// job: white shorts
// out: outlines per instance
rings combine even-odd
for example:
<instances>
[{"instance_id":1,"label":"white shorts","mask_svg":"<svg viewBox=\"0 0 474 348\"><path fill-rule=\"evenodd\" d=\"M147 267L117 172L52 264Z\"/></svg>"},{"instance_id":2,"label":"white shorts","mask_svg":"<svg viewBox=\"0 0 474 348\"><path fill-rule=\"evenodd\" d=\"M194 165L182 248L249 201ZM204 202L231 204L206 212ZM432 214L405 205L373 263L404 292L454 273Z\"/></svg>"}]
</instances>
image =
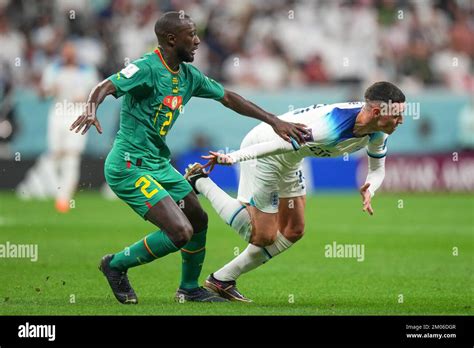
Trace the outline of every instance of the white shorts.
<instances>
[{"instance_id":1,"label":"white shorts","mask_svg":"<svg viewBox=\"0 0 474 348\"><path fill-rule=\"evenodd\" d=\"M53 108L50 112L48 118L48 130L47 134L48 144L48 150L53 153L58 152L77 152L81 153L85 148L87 136L80 133L75 133L75 131L70 131L69 129L72 123L76 120L77 116L76 114L58 113Z\"/></svg>"},{"instance_id":2,"label":"white shorts","mask_svg":"<svg viewBox=\"0 0 474 348\"><path fill-rule=\"evenodd\" d=\"M279 198L289 198L302 196L306 195L305 179L302 170L302 162L290 166L281 162L278 156L270 156L265 158L243 162L240 165L240 177L238 193L238 200L254 206L261 211L267 213L278 213ZM246 137L242 143L242 148L251 145L252 141Z\"/></svg>"}]
</instances>

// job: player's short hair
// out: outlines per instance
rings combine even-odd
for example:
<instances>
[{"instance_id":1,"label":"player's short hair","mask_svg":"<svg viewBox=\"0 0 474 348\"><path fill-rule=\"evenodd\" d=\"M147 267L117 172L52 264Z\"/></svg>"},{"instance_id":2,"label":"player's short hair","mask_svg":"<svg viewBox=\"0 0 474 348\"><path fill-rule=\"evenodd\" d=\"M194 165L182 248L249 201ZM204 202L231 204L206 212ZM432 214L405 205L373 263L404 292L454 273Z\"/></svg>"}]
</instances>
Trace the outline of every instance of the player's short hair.
<instances>
[{"instance_id":1,"label":"player's short hair","mask_svg":"<svg viewBox=\"0 0 474 348\"><path fill-rule=\"evenodd\" d=\"M166 37L166 34L171 33L176 34L183 25L192 20L189 16L183 12L170 11L165 13L156 21L154 29L156 37L160 43L160 38L163 39Z\"/></svg>"},{"instance_id":2,"label":"player's short hair","mask_svg":"<svg viewBox=\"0 0 474 348\"><path fill-rule=\"evenodd\" d=\"M405 96L403 92L399 88L393 84L389 82L384 81L380 81L373 84L367 88L365 92L364 97L367 101L379 101L389 103L401 103L405 102Z\"/></svg>"}]
</instances>

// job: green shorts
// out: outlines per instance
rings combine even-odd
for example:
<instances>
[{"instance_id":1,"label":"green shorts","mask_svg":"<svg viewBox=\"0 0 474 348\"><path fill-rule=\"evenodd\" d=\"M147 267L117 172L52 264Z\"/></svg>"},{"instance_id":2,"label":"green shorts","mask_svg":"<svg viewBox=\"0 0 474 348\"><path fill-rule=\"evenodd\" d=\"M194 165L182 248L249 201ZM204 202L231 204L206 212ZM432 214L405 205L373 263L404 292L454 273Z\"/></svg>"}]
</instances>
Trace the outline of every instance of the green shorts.
<instances>
[{"instance_id":1,"label":"green shorts","mask_svg":"<svg viewBox=\"0 0 474 348\"><path fill-rule=\"evenodd\" d=\"M119 164L115 162L112 164L106 161L104 172L107 183L116 195L125 202L137 213L145 219L145 215L149 209L166 196L170 196L176 202L180 201L192 191L192 187L188 182L168 161L161 163L152 170L148 167L144 168L130 162L123 162Z\"/></svg>"}]
</instances>

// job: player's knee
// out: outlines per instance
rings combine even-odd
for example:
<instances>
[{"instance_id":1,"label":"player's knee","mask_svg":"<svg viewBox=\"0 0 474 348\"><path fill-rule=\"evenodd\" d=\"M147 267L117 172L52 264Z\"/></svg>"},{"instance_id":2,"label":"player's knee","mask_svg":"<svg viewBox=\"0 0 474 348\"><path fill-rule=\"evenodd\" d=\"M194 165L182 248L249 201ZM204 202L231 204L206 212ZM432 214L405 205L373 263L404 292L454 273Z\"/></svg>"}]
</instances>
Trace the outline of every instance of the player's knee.
<instances>
[{"instance_id":1,"label":"player's knee","mask_svg":"<svg viewBox=\"0 0 474 348\"><path fill-rule=\"evenodd\" d=\"M288 232L288 234L286 238L291 242L294 243L298 241L302 238L303 238L304 232L304 224L299 224L301 225L296 225L291 227Z\"/></svg>"},{"instance_id":2,"label":"player's knee","mask_svg":"<svg viewBox=\"0 0 474 348\"><path fill-rule=\"evenodd\" d=\"M294 243L302 238L304 234L304 230L305 228L304 224L297 224L299 225L295 225L287 227L283 232L284 236L290 241Z\"/></svg>"},{"instance_id":3,"label":"player's knee","mask_svg":"<svg viewBox=\"0 0 474 348\"><path fill-rule=\"evenodd\" d=\"M182 223L174 228L172 232L171 234L170 232L170 238L175 246L179 248L183 247L191 238L193 233L193 229L190 223Z\"/></svg>"},{"instance_id":4,"label":"player's knee","mask_svg":"<svg viewBox=\"0 0 474 348\"><path fill-rule=\"evenodd\" d=\"M263 247L270 245L274 243L276 238L276 234L262 234L258 235L254 235L251 240L251 243L258 246Z\"/></svg>"}]
</instances>

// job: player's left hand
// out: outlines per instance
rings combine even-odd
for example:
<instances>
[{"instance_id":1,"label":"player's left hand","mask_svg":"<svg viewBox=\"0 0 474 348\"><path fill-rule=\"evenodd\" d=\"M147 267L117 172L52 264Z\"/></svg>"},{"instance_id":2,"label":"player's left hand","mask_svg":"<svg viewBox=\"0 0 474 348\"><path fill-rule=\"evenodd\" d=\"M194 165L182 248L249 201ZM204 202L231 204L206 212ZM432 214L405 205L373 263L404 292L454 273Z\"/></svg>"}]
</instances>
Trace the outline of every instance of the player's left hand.
<instances>
[{"instance_id":1,"label":"player's left hand","mask_svg":"<svg viewBox=\"0 0 474 348\"><path fill-rule=\"evenodd\" d=\"M204 165L202 167L203 171L205 174L209 174L213 169L216 164L225 165L232 165L233 161L231 157L225 154L220 153L213 151L209 151L209 155L201 156L203 159L207 159L209 161ZM206 168L210 168L207 170L206 172Z\"/></svg>"},{"instance_id":2,"label":"player's left hand","mask_svg":"<svg viewBox=\"0 0 474 348\"><path fill-rule=\"evenodd\" d=\"M303 124L297 123L291 123L287 122L277 119L277 120L273 127L274 131L282 138L290 143L290 137L292 138L301 145L306 142L305 137L309 137L311 135L311 131Z\"/></svg>"},{"instance_id":3,"label":"player's left hand","mask_svg":"<svg viewBox=\"0 0 474 348\"><path fill-rule=\"evenodd\" d=\"M373 215L374 212L372 207L371 206L371 194L369 190L368 189L370 185L370 183L365 183L360 189L360 193L362 197L363 203L363 211L367 212L368 214Z\"/></svg>"}]
</instances>

